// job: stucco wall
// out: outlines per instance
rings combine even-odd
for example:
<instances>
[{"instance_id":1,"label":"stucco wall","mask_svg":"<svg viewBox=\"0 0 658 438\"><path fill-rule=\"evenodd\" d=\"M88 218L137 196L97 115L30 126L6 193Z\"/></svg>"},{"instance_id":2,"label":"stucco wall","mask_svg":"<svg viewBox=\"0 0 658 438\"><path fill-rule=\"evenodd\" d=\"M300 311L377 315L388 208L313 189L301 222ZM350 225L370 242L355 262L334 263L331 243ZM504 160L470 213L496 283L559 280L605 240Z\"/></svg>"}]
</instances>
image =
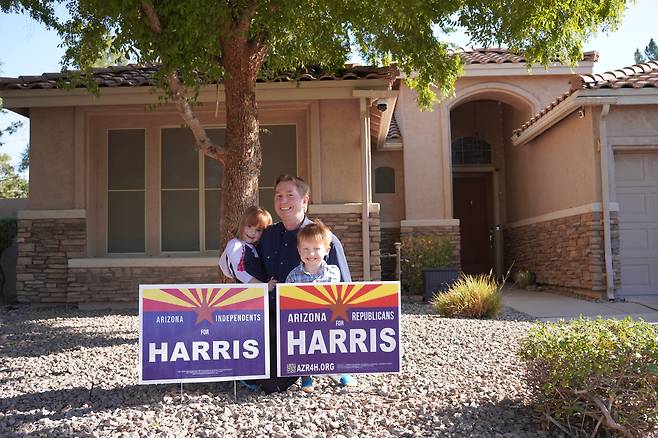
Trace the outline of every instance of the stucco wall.
<instances>
[{"instance_id":1,"label":"stucco wall","mask_svg":"<svg viewBox=\"0 0 658 438\"><path fill-rule=\"evenodd\" d=\"M69 209L74 208L75 200L75 149L74 144L75 108L69 107L59 108L34 108L30 110L30 173L29 178L30 190L29 209Z\"/></svg>"},{"instance_id":2,"label":"stucco wall","mask_svg":"<svg viewBox=\"0 0 658 438\"><path fill-rule=\"evenodd\" d=\"M610 111L606 119L608 140L614 144L625 145L630 145L623 138L633 137L637 138L658 136L658 105L650 105L616 106L611 107Z\"/></svg>"},{"instance_id":3,"label":"stucco wall","mask_svg":"<svg viewBox=\"0 0 658 438\"><path fill-rule=\"evenodd\" d=\"M415 92L402 85L396 111L396 117L401 131L404 144L403 154L405 182L405 220L447 218L447 213L444 207L443 182L443 150L441 144L441 107L437 104L433 111L422 111L417 107Z\"/></svg>"},{"instance_id":4,"label":"stucco wall","mask_svg":"<svg viewBox=\"0 0 658 438\"><path fill-rule=\"evenodd\" d=\"M513 146L510 141L506 147L507 222L513 222L600 201L598 158L594 135L593 117L591 109L587 108L581 119L576 111L530 142L519 146ZM512 115L509 122L516 122Z\"/></svg>"},{"instance_id":5,"label":"stucco wall","mask_svg":"<svg viewBox=\"0 0 658 438\"><path fill-rule=\"evenodd\" d=\"M337 203L360 202L362 197L361 146L360 116L358 99L346 100L324 101L320 102L320 124L322 175L322 202L326 204Z\"/></svg>"},{"instance_id":6,"label":"stucco wall","mask_svg":"<svg viewBox=\"0 0 658 438\"><path fill-rule=\"evenodd\" d=\"M393 222L397 223L399 229L399 222L404 219L405 208L404 193L405 181L402 151L393 151L379 152L373 151L372 156L372 168L373 180L372 184L373 190L373 202L380 204L380 219L382 223L387 225ZM375 169L385 166L393 168L395 172L395 193L385 194L381 194L375 193L375 180L374 182Z\"/></svg>"}]
</instances>

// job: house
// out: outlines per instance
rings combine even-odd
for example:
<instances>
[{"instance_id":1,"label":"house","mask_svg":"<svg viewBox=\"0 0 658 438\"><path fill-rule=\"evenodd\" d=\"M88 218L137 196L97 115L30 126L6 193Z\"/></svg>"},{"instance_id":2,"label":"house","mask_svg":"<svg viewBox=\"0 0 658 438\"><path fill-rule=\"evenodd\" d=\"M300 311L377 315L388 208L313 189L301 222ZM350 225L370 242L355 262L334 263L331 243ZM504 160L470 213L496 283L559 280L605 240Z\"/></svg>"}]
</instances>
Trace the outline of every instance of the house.
<instances>
[{"instance_id":1,"label":"house","mask_svg":"<svg viewBox=\"0 0 658 438\"><path fill-rule=\"evenodd\" d=\"M259 115L263 128L264 165L259 192L261 204L271 209L272 181L278 172L296 173L311 182L310 216L323 218L343 241L355 279L379 279L382 273L380 259L402 235L443 234L454 242L454 262L467 272L501 271L511 264L536 271L538 282L595 297L652 292L658 251L648 246L658 226L658 214L651 207L653 186L632 179L643 168L643 178L652 178L652 151L658 143L658 97L655 63L640 65L611 76L591 74L597 53L587 53L575 69L559 64L527 70L524 58L502 49L482 49L463 52L464 74L457 82L454 96L437 104L431 113L418 110L414 95L394 70L352 66L332 75L310 74L298 83L285 77L258 84ZM191 138L173 107L166 105L147 111L144 106L158 101L150 86L153 70L132 66L97 70L94 75L102 88L98 98L81 89L66 91L54 88L59 74L0 79L0 94L7 108L30 117L31 143L30 199L27 209L19 212L17 295L20 302L134 302L139 283L196 282L216 281L219 165L193 151ZM213 86L201 91L199 115L217 141L222 142L224 119L221 103L216 114L217 89ZM640 203L638 196L644 196L647 218L625 212L625 204ZM645 253L635 250L643 241Z\"/></svg>"}]
</instances>

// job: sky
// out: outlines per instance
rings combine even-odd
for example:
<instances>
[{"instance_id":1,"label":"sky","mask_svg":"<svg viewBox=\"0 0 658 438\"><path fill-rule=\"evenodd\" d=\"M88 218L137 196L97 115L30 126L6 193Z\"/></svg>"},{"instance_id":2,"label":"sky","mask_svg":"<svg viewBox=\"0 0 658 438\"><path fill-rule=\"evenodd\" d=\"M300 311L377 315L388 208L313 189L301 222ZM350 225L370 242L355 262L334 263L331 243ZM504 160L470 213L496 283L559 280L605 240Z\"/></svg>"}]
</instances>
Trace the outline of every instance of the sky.
<instances>
[{"instance_id":1,"label":"sky","mask_svg":"<svg viewBox=\"0 0 658 438\"><path fill-rule=\"evenodd\" d=\"M22 75L39 75L45 72L56 72L60 70L60 61L65 49L58 47L60 40L56 33L49 31L26 15L0 13L0 77L16 77ZM626 11L622 25L616 32L609 34L599 34L589 40L584 47L584 51L597 50L600 56L599 60L594 66L594 72L599 73L634 64L633 55L637 47L642 51L651 38L658 39L658 30L655 26L655 18L658 14L658 0L636 0ZM10 154L15 165L19 161L21 153L29 141L29 119L10 113L0 114L0 128L6 127L14 120L24 121L24 127L12 136L2 136L4 144L0 149L1 152ZM470 46L468 39L463 33L457 33L450 40L463 47Z\"/></svg>"}]
</instances>

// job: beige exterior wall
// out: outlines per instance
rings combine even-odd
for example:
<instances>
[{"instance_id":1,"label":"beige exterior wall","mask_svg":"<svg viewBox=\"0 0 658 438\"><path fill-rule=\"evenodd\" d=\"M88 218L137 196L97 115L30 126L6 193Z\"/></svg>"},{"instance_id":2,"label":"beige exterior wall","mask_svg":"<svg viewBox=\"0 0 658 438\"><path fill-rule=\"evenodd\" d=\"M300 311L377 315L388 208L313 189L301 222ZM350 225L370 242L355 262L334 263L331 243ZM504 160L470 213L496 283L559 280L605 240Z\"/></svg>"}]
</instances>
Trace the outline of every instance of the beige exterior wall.
<instances>
[{"instance_id":1,"label":"beige exterior wall","mask_svg":"<svg viewBox=\"0 0 658 438\"><path fill-rule=\"evenodd\" d=\"M29 181L30 186L29 209L71 209L75 207L75 108L69 107L62 108L34 108L30 110L30 170Z\"/></svg>"},{"instance_id":2,"label":"beige exterior wall","mask_svg":"<svg viewBox=\"0 0 658 438\"><path fill-rule=\"evenodd\" d=\"M391 151L379 152L373 151L372 156L372 170L373 180L372 184L373 190L373 202L380 204L380 221L385 228L395 222L398 229L400 225L399 222L405 218L405 205L404 196L405 178L402 151ZM394 169L395 173L395 193L387 194L379 194L375 193L375 182L374 180L375 170L380 167L390 167Z\"/></svg>"},{"instance_id":3,"label":"beige exterior wall","mask_svg":"<svg viewBox=\"0 0 658 438\"><path fill-rule=\"evenodd\" d=\"M501 110L505 105L498 108L492 106L490 110L506 122L501 126L484 127L481 132L485 135L507 143L505 133L517 128L534 114L569 89L570 75L542 75L540 70L526 76L492 76L462 77L456 82L455 96L435 105L434 111L421 111L417 108L414 92L405 86L401 87L396 116L404 140L405 200L405 220L426 219L452 219L450 138L456 138L462 134L449 132L451 112L471 101L500 101L515 109ZM500 173L498 190L501 195L500 202L504 202L505 184L510 179L503 176L505 161L499 154L494 160ZM466 124L460 125L459 115L455 129L459 130ZM505 220L505 209L501 208L501 221ZM490 114L484 113L481 118L486 119Z\"/></svg>"},{"instance_id":4,"label":"beige exterior wall","mask_svg":"<svg viewBox=\"0 0 658 438\"><path fill-rule=\"evenodd\" d=\"M421 111L417 106L415 92L403 85L397 102L396 117L404 142L403 155L405 182L404 194L405 204L405 220L446 218L448 214L444 207L443 181L444 173L442 166L444 153L441 143L441 114L443 110L440 105L436 105L433 111Z\"/></svg>"},{"instance_id":5,"label":"beige exterior wall","mask_svg":"<svg viewBox=\"0 0 658 438\"><path fill-rule=\"evenodd\" d=\"M655 144L658 133L658 105L629 105L625 106L613 105L606 119L608 142L615 145L628 146L639 143L650 144ZM629 140L632 136L633 140Z\"/></svg>"},{"instance_id":6,"label":"beige exterior wall","mask_svg":"<svg viewBox=\"0 0 658 438\"><path fill-rule=\"evenodd\" d=\"M572 208L600 201L599 163L595 137L597 116L587 107L584 117L580 118L577 111L570 115L549 130L528 143L514 147L510 142L506 145L507 193L507 222L514 222L561 210ZM509 117L510 122L516 122L513 117Z\"/></svg>"},{"instance_id":7,"label":"beige exterior wall","mask_svg":"<svg viewBox=\"0 0 658 438\"><path fill-rule=\"evenodd\" d=\"M321 162L322 203L329 204L356 202L361 202L362 194L362 171L359 99L351 100L321 101L320 107Z\"/></svg>"}]
</instances>

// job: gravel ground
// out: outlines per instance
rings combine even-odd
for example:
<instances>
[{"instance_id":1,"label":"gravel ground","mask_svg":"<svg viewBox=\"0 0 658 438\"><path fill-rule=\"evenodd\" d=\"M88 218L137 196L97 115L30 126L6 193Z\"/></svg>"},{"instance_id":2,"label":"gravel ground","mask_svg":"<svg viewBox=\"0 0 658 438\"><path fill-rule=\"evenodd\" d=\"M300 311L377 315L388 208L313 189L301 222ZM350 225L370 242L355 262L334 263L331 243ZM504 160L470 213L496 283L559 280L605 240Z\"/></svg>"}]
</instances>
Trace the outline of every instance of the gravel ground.
<instances>
[{"instance_id":1,"label":"gravel ground","mask_svg":"<svg viewBox=\"0 0 658 438\"><path fill-rule=\"evenodd\" d=\"M442 318L432 313L429 305L404 304L402 320L404 357L402 374L396 375L358 375L358 386L340 389L324 378L316 381L316 391L308 396L294 386L286 393L266 396L239 389L235 400L232 383L185 384L181 395L180 385L138 385L138 318L135 312L87 312L62 308L0 307L0 436L212 436L267 437L483 436L488 437L547 436L535 421L528 405L528 391L523 381L524 368L515 355L518 339L526 333L530 325L528 316L506 309L500 320L486 321Z\"/></svg>"}]
</instances>

